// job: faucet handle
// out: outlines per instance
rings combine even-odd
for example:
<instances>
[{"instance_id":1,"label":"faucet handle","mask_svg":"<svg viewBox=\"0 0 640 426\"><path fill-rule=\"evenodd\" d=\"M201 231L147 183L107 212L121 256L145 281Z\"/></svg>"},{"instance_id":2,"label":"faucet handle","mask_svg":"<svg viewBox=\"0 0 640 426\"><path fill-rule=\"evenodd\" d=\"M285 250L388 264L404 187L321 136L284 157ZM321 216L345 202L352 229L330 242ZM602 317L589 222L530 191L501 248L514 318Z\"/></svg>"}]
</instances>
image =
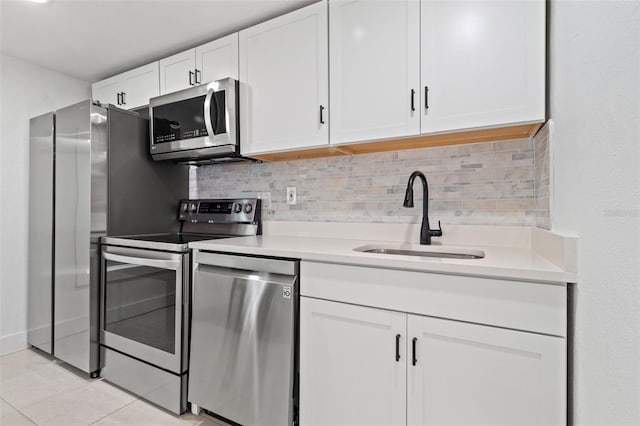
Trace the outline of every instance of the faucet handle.
<instances>
[{"instance_id":1,"label":"faucet handle","mask_svg":"<svg viewBox=\"0 0 640 426\"><path fill-rule=\"evenodd\" d=\"M444 234L443 233L441 226L440 219L438 222L438 229L431 229L429 232L432 237L440 237Z\"/></svg>"}]
</instances>

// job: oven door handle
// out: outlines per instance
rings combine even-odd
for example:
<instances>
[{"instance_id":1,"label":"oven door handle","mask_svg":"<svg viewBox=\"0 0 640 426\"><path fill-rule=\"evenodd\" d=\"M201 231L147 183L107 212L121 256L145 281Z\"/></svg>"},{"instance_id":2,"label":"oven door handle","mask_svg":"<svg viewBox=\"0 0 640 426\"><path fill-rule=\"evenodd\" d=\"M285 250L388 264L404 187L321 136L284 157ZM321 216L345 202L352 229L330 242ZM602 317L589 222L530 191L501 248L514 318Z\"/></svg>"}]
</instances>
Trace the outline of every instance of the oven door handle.
<instances>
[{"instance_id":1,"label":"oven door handle","mask_svg":"<svg viewBox=\"0 0 640 426\"><path fill-rule=\"evenodd\" d=\"M215 106L216 100L213 98L215 94L215 89L210 88L207 93L204 104L204 116L206 129L208 134L212 140L214 136L214 130L211 118L211 114L212 98ZM216 121L218 112L216 107L215 114L216 112Z\"/></svg>"},{"instance_id":2,"label":"oven door handle","mask_svg":"<svg viewBox=\"0 0 640 426\"><path fill-rule=\"evenodd\" d=\"M104 259L118 262L122 263L126 263L159 268L161 269L178 270L180 266L181 260L164 260L144 258L127 256L119 255L106 252L103 252Z\"/></svg>"}]
</instances>

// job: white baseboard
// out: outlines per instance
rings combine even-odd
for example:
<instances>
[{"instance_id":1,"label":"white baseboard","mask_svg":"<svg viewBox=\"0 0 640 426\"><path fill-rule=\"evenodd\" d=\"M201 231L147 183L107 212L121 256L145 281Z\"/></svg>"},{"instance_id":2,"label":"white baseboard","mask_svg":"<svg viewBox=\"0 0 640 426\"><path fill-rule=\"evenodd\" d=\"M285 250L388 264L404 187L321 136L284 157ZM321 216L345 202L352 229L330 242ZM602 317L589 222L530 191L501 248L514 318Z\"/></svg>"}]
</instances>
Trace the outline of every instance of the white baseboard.
<instances>
[{"instance_id":1,"label":"white baseboard","mask_svg":"<svg viewBox=\"0 0 640 426\"><path fill-rule=\"evenodd\" d=\"M27 339L27 331L22 331L24 332L20 332L0 337L0 356L2 356L28 348Z\"/></svg>"}]
</instances>

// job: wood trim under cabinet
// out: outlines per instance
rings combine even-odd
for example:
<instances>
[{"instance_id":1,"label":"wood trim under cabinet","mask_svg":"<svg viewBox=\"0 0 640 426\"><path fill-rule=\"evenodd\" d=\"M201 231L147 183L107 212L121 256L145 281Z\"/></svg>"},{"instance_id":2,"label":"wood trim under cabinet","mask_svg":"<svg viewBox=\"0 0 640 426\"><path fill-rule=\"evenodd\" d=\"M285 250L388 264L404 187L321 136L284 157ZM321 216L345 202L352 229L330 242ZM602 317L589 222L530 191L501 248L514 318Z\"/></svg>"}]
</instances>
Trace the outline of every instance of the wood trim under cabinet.
<instances>
[{"instance_id":1,"label":"wood trim under cabinet","mask_svg":"<svg viewBox=\"0 0 640 426\"><path fill-rule=\"evenodd\" d=\"M526 138L533 137L543 123L532 123L513 126L431 135L426 135L415 137L338 145L330 145L323 147L298 150L250 155L253 158L265 161L281 161L316 158L402 150L452 145L484 142Z\"/></svg>"}]
</instances>

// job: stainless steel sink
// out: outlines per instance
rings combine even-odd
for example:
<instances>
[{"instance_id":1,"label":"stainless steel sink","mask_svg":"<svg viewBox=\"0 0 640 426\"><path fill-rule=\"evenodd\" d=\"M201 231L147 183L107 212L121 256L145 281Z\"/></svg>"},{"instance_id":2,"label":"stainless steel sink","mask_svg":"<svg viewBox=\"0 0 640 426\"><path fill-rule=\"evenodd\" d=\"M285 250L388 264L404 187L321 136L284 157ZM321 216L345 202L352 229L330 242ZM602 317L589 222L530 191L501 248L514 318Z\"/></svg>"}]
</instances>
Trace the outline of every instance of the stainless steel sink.
<instances>
[{"instance_id":1,"label":"stainless steel sink","mask_svg":"<svg viewBox=\"0 0 640 426\"><path fill-rule=\"evenodd\" d=\"M466 259L480 259L485 257L485 253L481 250L465 249L438 247L426 248L411 246L407 244L401 245L391 245L367 245L355 248L354 251L369 253L397 255L439 258Z\"/></svg>"}]
</instances>

